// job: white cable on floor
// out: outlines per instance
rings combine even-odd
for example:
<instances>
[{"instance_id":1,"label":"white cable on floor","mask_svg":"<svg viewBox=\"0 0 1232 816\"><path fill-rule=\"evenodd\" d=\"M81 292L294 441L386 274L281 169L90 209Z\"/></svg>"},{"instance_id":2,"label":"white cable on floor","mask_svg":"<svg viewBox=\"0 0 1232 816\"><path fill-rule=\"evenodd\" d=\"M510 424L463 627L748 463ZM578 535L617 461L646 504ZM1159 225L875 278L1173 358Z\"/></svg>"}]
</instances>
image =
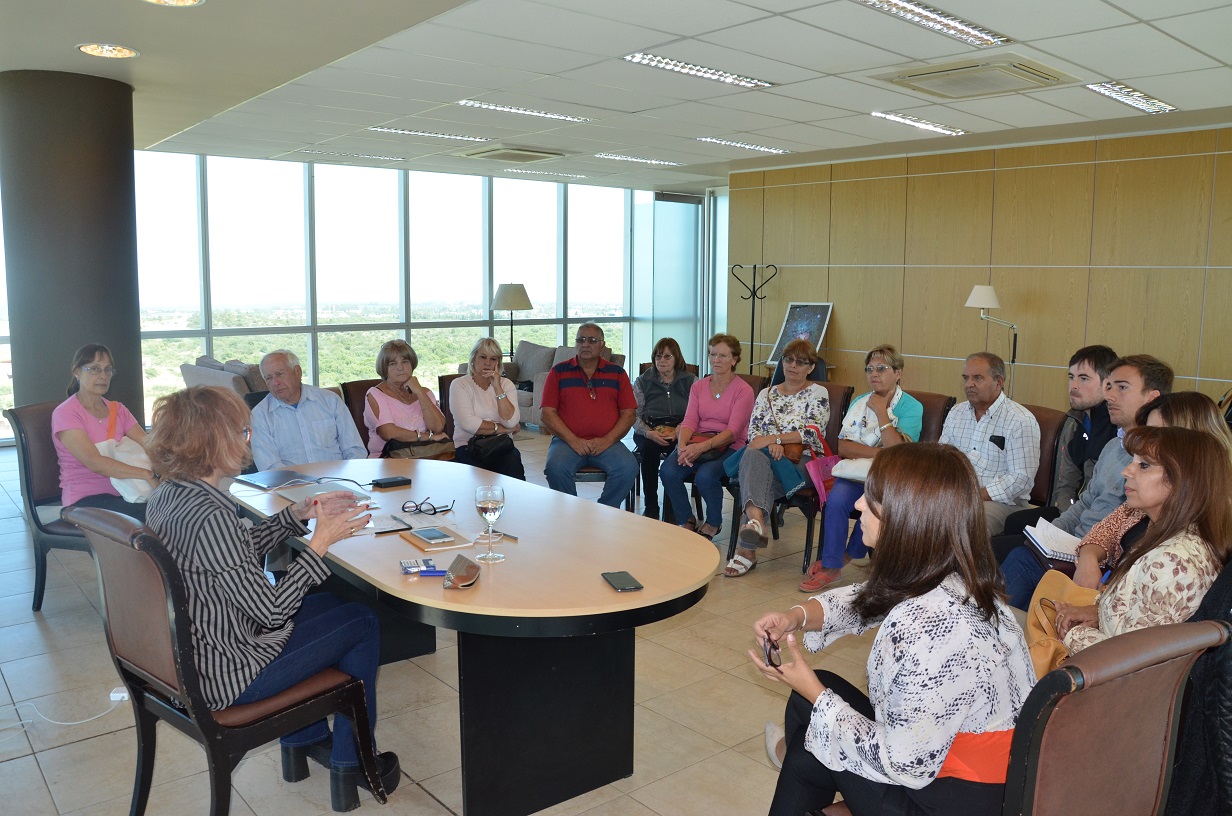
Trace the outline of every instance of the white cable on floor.
<instances>
[{"instance_id":1,"label":"white cable on floor","mask_svg":"<svg viewBox=\"0 0 1232 816\"><path fill-rule=\"evenodd\" d=\"M43 714L33 702L24 702L3 706L3 708L12 708L15 715L19 707L26 706L33 710L38 717L49 723L62 726L73 726L85 724L103 717L115 710L123 701L116 701L109 708L101 713L79 721L63 722L52 719ZM18 721L12 724L0 726L0 731L19 729L16 733L0 738L1 743L18 735L25 732L28 726L33 724L34 720L28 719Z\"/></svg>"}]
</instances>

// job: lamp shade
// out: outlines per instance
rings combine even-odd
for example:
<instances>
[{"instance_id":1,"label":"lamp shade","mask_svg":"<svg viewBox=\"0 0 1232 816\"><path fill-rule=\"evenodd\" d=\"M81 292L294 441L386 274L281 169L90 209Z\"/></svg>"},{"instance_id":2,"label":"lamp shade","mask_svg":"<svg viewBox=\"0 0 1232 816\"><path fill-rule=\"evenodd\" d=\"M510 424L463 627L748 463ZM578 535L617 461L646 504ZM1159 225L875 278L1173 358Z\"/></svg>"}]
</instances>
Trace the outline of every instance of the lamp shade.
<instances>
[{"instance_id":1,"label":"lamp shade","mask_svg":"<svg viewBox=\"0 0 1232 816\"><path fill-rule=\"evenodd\" d=\"M531 310L533 307L525 288L522 284L510 284L506 283L498 286L490 307L494 311L510 310L514 311Z\"/></svg>"},{"instance_id":2,"label":"lamp shade","mask_svg":"<svg viewBox=\"0 0 1232 816\"><path fill-rule=\"evenodd\" d=\"M1000 305L995 290L993 286L975 285L973 288L965 306L970 308L991 309L999 309Z\"/></svg>"}]
</instances>

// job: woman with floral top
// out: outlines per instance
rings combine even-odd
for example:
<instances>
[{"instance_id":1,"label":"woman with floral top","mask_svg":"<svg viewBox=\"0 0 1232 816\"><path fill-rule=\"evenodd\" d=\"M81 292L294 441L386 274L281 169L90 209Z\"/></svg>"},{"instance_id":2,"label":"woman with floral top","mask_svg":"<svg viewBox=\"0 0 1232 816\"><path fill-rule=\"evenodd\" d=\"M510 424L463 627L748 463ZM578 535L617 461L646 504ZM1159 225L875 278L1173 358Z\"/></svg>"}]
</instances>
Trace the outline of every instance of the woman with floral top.
<instances>
[{"instance_id":1,"label":"woman with floral top","mask_svg":"<svg viewBox=\"0 0 1232 816\"><path fill-rule=\"evenodd\" d=\"M1111 515L1144 516L1150 520L1146 532L1122 555L1115 537L1082 542L1105 549L1101 564L1115 563L1095 605L1078 606L1057 602L1056 626L1070 654L1117 634L1150 626L1183 622L1191 616L1232 553L1232 465L1223 447L1208 433L1176 427L1138 427L1126 434L1125 449L1134 457L1124 471L1126 503Z\"/></svg>"},{"instance_id":2,"label":"woman with floral top","mask_svg":"<svg viewBox=\"0 0 1232 816\"><path fill-rule=\"evenodd\" d=\"M767 547L766 518L778 498L791 496L806 483L805 464L808 456L823 449L822 439L830 417L828 395L826 388L807 380L820 359L809 340L796 339L787 344L782 353L781 362L785 378L783 382L762 391L755 402L750 420L746 447L737 460L734 455L725 466L730 475L736 469L740 486L740 502L746 521L738 534L737 554L727 563L724 573L726 577L740 577L756 567L756 549ZM785 445L802 445L805 451L797 461L785 453Z\"/></svg>"},{"instance_id":3,"label":"woman with floral top","mask_svg":"<svg viewBox=\"0 0 1232 816\"><path fill-rule=\"evenodd\" d=\"M866 582L820 594L785 612L764 614L753 626L759 649L748 653L765 678L792 686L785 716L786 752L770 815L793 816L827 807L839 792L855 816L890 814L946 814L950 816L990 816L1000 814L1014 723L1035 679L1024 635L1000 592L997 567L988 540L978 481L969 460L953 447L921 443L887 448L874 459L858 507L862 511L865 544L878 550ZM844 636L879 627L867 663L867 695L838 676L808 667L794 633L805 632L804 645L814 652Z\"/></svg>"}]
</instances>

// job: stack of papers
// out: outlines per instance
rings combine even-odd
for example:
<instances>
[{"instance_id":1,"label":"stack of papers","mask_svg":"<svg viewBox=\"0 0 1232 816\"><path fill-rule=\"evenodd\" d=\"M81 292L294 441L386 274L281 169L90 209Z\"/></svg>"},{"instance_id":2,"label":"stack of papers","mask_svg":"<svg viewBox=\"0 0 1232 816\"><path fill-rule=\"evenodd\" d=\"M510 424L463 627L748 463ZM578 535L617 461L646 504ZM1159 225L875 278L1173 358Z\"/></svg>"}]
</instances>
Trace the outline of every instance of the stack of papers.
<instances>
[{"instance_id":1,"label":"stack of papers","mask_svg":"<svg viewBox=\"0 0 1232 816\"><path fill-rule=\"evenodd\" d=\"M1075 563L1077 559L1077 552L1081 539L1058 528L1048 521L1040 519L1034 526L1026 527L1024 531L1027 538L1034 547L1047 558L1054 560Z\"/></svg>"}]
</instances>

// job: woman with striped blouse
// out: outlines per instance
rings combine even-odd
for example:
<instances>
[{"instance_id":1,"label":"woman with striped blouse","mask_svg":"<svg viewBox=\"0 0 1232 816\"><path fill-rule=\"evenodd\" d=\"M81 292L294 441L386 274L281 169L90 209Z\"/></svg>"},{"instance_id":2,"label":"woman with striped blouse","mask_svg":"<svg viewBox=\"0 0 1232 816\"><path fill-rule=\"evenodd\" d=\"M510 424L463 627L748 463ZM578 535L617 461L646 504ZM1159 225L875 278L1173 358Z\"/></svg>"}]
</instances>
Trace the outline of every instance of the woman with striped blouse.
<instances>
[{"instance_id":1,"label":"woman with striped blouse","mask_svg":"<svg viewBox=\"0 0 1232 816\"><path fill-rule=\"evenodd\" d=\"M268 698L331 666L364 681L370 720L376 722L375 686L379 652L379 623L370 608L327 593L307 594L331 574L322 559L330 546L365 526L371 516L361 515L351 492L337 491L301 501L255 526L238 517L236 504L221 486L221 479L237 475L250 459L249 410L232 390L212 387L192 387L157 400L147 450L163 483L149 498L146 525L162 539L177 562L186 586L196 664L207 703L215 710ZM330 769L332 809L349 810L359 805L356 786L369 787L359 764L351 723L344 717L335 717L332 736L326 719L282 738L283 776L291 782L307 776L307 757ZM264 555L286 538L307 534L306 520L316 518L315 531L277 584L270 584L263 570ZM377 757L386 792L393 792L401 776L397 756L390 751Z\"/></svg>"}]
</instances>

